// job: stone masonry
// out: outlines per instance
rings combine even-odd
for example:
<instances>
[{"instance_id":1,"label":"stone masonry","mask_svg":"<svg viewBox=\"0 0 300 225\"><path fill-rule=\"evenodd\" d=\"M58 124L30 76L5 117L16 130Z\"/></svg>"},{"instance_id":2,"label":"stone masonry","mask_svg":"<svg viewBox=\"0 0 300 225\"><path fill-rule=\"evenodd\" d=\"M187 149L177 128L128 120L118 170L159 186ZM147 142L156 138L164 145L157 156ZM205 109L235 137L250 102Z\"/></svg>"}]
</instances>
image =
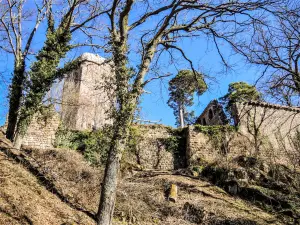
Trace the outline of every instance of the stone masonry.
<instances>
[{"instance_id":1,"label":"stone masonry","mask_svg":"<svg viewBox=\"0 0 300 225\"><path fill-rule=\"evenodd\" d=\"M219 141L226 145L226 151L215 147L212 140L209 135L205 135L192 126L188 127L187 144L187 157L189 165L195 165L204 162L212 162L220 160L232 159L240 155L255 156L274 163L278 163L293 166L300 166L300 139L296 137L300 129L300 109L296 107L289 107L260 102L245 102L241 103L236 103L233 116L237 127L237 132L228 132L224 134L224 138Z\"/></svg>"},{"instance_id":2,"label":"stone masonry","mask_svg":"<svg viewBox=\"0 0 300 225\"><path fill-rule=\"evenodd\" d=\"M221 145L226 145L226 149L219 149L214 146L210 137L198 131L192 126L187 128L187 135L185 143L185 154L189 165L197 164L202 160L209 162L233 158L241 154L266 158L278 163L300 165L300 143L295 143L296 137L299 133L300 119L300 108L283 106L260 102L237 103L233 109L235 124L238 128L238 132L232 132L224 134ZM70 130L84 130L101 129L104 125L113 123L108 114L114 103L112 80L114 78L112 66L101 56L86 53L79 57L80 64L77 69L69 72L64 79L60 114L53 112L53 116L45 117L37 114L30 125L22 144L38 148L52 148L56 132L60 123ZM169 170L174 169L175 160L173 152L168 151L163 141L171 137L170 128L162 125L139 125L142 136L137 148L128 156L131 161L149 169L158 169ZM205 109L196 123L202 125L224 125L228 123L225 113L219 103L214 99Z\"/></svg>"},{"instance_id":3,"label":"stone masonry","mask_svg":"<svg viewBox=\"0 0 300 225\"><path fill-rule=\"evenodd\" d=\"M235 122L240 128L240 132L244 134L254 133L254 129L259 129L260 134L263 136L267 136L272 139L272 143L276 140L275 136L279 135L284 138L291 135L294 135L296 131L300 129L300 108L296 107L289 107L278 105L261 102L251 102L236 103L234 113L234 118Z\"/></svg>"},{"instance_id":4,"label":"stone masonry","mask_svg":"<svg viewBox=\"0 0 300 225\"><path fill-rule=\"evenodd\" d=\"M133 153L131 150L130 154L127 154L128 158L132 163L136 163L142 166L143 168L148 169L170 170L174 169L174 158L173 153L167 150L165 145L164 145L163 141L171 136L169 132L170 128L162 125L137 125L137 128L141 134L141 138L138 142L137 148Z\"/></svg>"},{"instance_id":5,"label":"stone masonry","mask_svg":"<svg viewBox=\"0 0 300 225\"><path fill-rule=\"evenodd\" d=\"M79 57L80 63L79 67L75 70L69 72L64 81L62 97L62 113L61 111L62 121L66 128L74 130L86 130L102 128L105 124L111 124L113 120L109 119L108 112L114 104L112 85L113 73L111 65L105 61L105 59L97 55L86 53Z\"/></svg>"},{"instance_id":6,"label":"stone masonry","mask_svg":"<svg viewBox=\"0 0 300 225\"><path fill-rule=\"evenodd\" d=\"M23 139L22 144L24 146L28 146L42 149L53 148L53 144L55 139L55 134L57 130L60 123L60 119L58 114L56 112L52 112L51 115L46 117L39 114L36 114L28 128L27 132Z\"/></svg>"},{"instance_id":7,"label":"stone masonry","mask_svg":"<svg viewBox=\"0 0 300 225\"><path fill-rule=\"evenodd\" d=\"M299 141L300 137L296 137L300 130L300 108L296 107L290 107L266 103L264 102L253 102L238 103L236 104L235 113L235 122L239 127L239 133L246 137L251 144L255 147L259 154L264 151L264 154L267 154L277 162L297 164L300 163L299 156L300 156Z\"/></svg>"},{"instance_id":8,"label":"stone masonry","mask_svg":"<svg viewBox=\"0 0 300 225\"><path fill-rule=\"evenodd\" d=\"M233 131L228 131L224 133L224 138L220 139L216 142L212 136L205 134L199 131L196 126L188 126L187 129L187 134L186 141L187 145L186 148L186 152L187 162L189 166L199 165L208 163L212 163L216 162L221 161L231 160L238 156L243 155L250 156L254 149L252 145L246 137L237 132ZM260 156L266 156L264 153ZM226 148L222 148L223 146L224 144Z\"/></svg>"},{"instance_id":9,"label":"stone masonry","mask_svg":"<svg viewBox=\"0 0 300 225\"><path fill-rule=\"evenodd\" d=\"M210 102L201 114L197 119L196 122L196 124L207 125L223 125L228 123L227 119L222 107L218 102L217 100L214 100Z\"/></svg>"}]
</instances>

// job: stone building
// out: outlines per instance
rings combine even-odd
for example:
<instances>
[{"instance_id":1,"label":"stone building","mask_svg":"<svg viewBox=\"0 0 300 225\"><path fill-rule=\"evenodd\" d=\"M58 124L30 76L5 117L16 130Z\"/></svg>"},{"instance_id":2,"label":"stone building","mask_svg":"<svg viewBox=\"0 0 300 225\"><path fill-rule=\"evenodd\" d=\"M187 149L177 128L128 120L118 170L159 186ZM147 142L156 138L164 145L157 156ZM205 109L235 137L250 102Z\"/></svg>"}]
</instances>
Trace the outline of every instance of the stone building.
<instances>
[{"instance_id":1,"label":"stone building","mask_svg":"<svg viewBox=\"0 0 300 225\"><path fill-rule=\"evenodd\" d=\"M85 53L78 58L80 62L78 68L66 74L64 81L62 94L61 119L66 128L74 130L84 130L97 129L102 127L106 124L111 124L112 122L109 116L109 111L114 104L112 85L113 74L112 66L108 63L100 56L88 53Z\"/></svg>"},{"instance_id":2,"label":"stone building","mask_svg":"<svg viewBox=\"0 0 300 225\"><path fill-rule=\"evenodd\" d=\"M217 100L214 100L210 102L196 121L196 124L205 125L224 125L228 123L228 121L224 112L222 106Z\"/></svg>"},{"instance_id":3,"label":"stone building","mask_svg":"<svg viewBox=\"0 0 300 225\"><path fill-rule=\"evenodd\" d=\"M300 166L300 107L290 107L262 102L250 101L235 103L232 108L232 116L236 127L236 131L227 132L224 136L224 140L218 140L227 146L226 154L210 144L210 137L198 131L196 127L189 127L187 139L187 156L189 163L193 163L200 159L208 161L221 160L226 156L226 158L233 158L242 155L248 155L262 158L269 161L292 166ZM222 125L223 120L220 119L219 114L213 112L214 108L213 106L218 104L213 102L209 104L198 119L198 124L207 125ZM202 121L206 118L206 124Z\"/></svg>"}]
</instances>

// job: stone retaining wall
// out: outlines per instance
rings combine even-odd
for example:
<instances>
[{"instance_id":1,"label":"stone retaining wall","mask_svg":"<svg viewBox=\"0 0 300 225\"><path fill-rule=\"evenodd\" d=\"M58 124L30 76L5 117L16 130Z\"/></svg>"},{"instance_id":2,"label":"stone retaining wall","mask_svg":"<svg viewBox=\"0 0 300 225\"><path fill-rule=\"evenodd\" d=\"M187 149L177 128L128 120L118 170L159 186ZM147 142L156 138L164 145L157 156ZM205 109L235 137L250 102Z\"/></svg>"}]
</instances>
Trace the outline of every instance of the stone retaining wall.
<instances>
[{"instance_id":1,"label":"stone retaining wall","mask_svg":"<svg viewBox=\"0 0 300 225\"><path fill-rule=\"evenodd\" d=\"M167 149L163 141L171 136L170 132L170 128L162 125L140 125L136 127L141 135L139 142L138 140L137 148L127 154L127 159L133 163L136 163L142 166L143 168L148 169L170 170L174 169L174 154Z\"/></svg>"},{"instance_id":2,"label":"stone retaining wall","mask_svg":"<svg viewBox=\"0 0 300 225\"><path fill-rule=\"evenodd\" d=\"M186 165L185 160L187 159L187 166L200 165L203 161L208 163L223 160L230 160L240 155L252 156L273 162L293 166L300 166L300 149L299 151L300 139L298 148L291 143L290 138L296 135L296 131L300 120L298 111L283 109L267 109L261 106L246 105L242 109L238 108L239 112L245 112L240 118L238 132L226 132L217 147L210 135L205 134L197 130L196 126L189 126L186 130L186 136L182 133L182 137L185 141L178 150L180 151L180 157L166 146L166 141L175 136L172 128L161 125L137 125L140 135L138 143L135 149L131 149L125 156L130 162L141 165L144 169L172 170L183 167L182 165ZM53 148L53 144L60 121L58 114L54 114L52 117L47 117L46 121L40 116L35 116L25 136L22 144L40 149ZM254 137L249 130L258 125L260 126L258 138L259 148L255 145ZM286 118L285 122L279 122Z\"/></svg>"},{"instance_id":3,"label":"stone retaining wall","mask_svg":"<svg viewBox=\"0 0 300 225\"><path fill-rule=\"evenodd\" d=\"M233 131L228 131L223 133L222 136L217 139L209 135L199 131L196 126L189 126L187 132L187 145L186 152L188 164L190 166L197 165L205 163L210 163L218 161L223 161L230 160L240 155L251 155L252 150L253 148L247 139L243 136L237 132Z\"/></svg>"},{"instance_id":4,"label":"stone retaining wall","mask_svg":"<svg viewBox=\"0 0 300 225\"><path fill-rule=\"evenodd\" d=\"M159 125L138 125L137 128L139 131L140 135L136 149L132 149L125 151L124 158L129 162L135 164L139 164L143 169L171 170L175 168L177 163L174 157L174 152L168 150L165 141L173 135L169 132L173 129L167 126ZM51 117L47 118L47 120L43 120L40 116L36 115L31 123L25 136L23 139L22 145L24 146L42 149L54 148L53 144L55 139L55 134L58 129L60 122L58 114L55 114Z\"/></svg>"}]
</instances>

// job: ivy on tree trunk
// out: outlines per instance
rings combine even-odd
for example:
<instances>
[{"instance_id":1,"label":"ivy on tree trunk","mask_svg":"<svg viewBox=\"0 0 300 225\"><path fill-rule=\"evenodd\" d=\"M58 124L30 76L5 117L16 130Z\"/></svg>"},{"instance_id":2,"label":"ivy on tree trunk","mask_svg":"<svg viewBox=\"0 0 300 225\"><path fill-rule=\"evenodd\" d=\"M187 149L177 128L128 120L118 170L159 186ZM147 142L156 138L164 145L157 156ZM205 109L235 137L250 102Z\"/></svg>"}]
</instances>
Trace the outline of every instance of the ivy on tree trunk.
<instances>
[{"instance_id":1,"label":"ivy on tree trunk","mask_svg":"<svg viewBox=\"0 0 300 225\"><path fill-rule=\"evenodd\" d=\"M66 14L58 28L54 31L54 22L52 17L49 18L48 25L47 38L43 48L40 51L36 57L37 61L33 63L33 64L29 73L30 77L29 92L26 96L24 104L20 111L20 115L18 120L16 134L16 139L14 144L16 148L20 148L23 136L24 136L31 121L33 116L37 111L47 91L49 91L52 84L57 77L57 67L60 61L70 49L69 41L71 40L70 25L72 17L72 12Z\"/></svg>"},{"instance_id":2,"label":"ivy on tree trunk","mask_svg":"<svg viewBox=\"0 0 300 225\"><path fill-rule=\"evenodd\" d=\"M16 59L13 80L12 78L12 83L10 88L9 103L8 124L6 132L6 136L9 140L13 141L14 134L17 122L19 108L20 108L21 101L23 94L23 88L25 77L25 61L21 55L19 55Z\"/></svg>"}]
</instances>

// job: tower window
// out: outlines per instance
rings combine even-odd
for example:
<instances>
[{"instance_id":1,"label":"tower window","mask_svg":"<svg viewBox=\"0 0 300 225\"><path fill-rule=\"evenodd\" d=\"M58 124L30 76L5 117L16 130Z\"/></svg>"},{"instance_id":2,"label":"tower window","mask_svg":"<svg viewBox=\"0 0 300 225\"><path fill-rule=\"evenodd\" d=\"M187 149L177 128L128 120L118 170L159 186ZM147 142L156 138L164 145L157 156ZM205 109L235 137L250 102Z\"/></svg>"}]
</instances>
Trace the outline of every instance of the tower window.
<instances>
[{"instance_id":1,"label":"tower window","mask_svg":"<svg viewBox=\"0 0 300 225\"><path fill-rule=\"evenodd\" d=\"M209 115L208 116L210 120L213 118L213 112L210 108L209 111Z\"/></svg>"}]
</instances>

